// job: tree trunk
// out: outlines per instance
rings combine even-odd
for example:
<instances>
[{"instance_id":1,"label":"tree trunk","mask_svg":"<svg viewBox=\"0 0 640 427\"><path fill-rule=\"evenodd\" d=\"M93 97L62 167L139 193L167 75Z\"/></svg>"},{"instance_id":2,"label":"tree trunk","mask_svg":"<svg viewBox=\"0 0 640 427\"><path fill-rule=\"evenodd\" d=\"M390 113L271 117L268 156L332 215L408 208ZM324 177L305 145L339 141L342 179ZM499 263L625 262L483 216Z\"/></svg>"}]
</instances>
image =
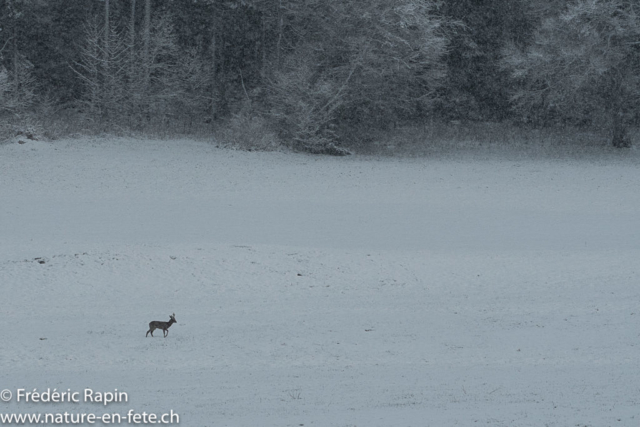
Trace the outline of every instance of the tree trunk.
<instances>
[{"instance_id":1,"label":"tree trunk","mask_svg":"<svg viewBox=\"0 0 640 427\"><path fill-rule=\"evenodd\" d=\"M17 97L19 92L20 86L19 61L19 56L17 42L18 37L17 30L17 24L18 23L14 22L13 29L13 40L12 44L13 50L13 72L15 96Z\"/></svg>"},{"instance_id":2,"label":"tree trunk","mask_svg":"<svg viewBox=\"0 0 640 427\"><path fill-rule=\"evenodd\" d=\"M265 81L266 71L266 22L265 24L266 16L266 10L263 10L261 16L261 39L260 46L261 50L260 55L261 53L261 58L260 75L263 82Z\"/></svg>"},{"instance_id":3,"label":"tree trunk","mask_svg":"<svg viewBox=\"0 0 640 427\"><path fill-rule=\"evenodd\" d=\"M143 50L144 72L144 88L146 89L149 83L150 77L150 44L151 8L151 4L150 0L146 0L145 3L144 32L143 30Z\"/></svg>"},{"instance_id":4,"label":"tree trunk","mask_svg":"<svg viewBox=\"0 0 640 427\"><path fill-rule=\"evenodd\" d=\"M217 78L217 37L217 26L214 18L213 25L211 44L211 120L212 124L215 121L217 112L217 99L218 95Z\"/></svg>"},{"instance_id":5,"label":"tree trunk","mask_svg":"<svg viewBox=\"0 0 640 427\"><path fill-rule=\"evenodd\" d=\"M111 110L112 104L112 84L111 77L110 38L110 4L109 0L105 0L104 33L104 41L103 64L102 73L103 71L103 98L102 100L104 109L104 113L108 114Z\"/></svg>"},{"instance_id":6,"label":"tree trunk","mask_svg":"<svg viewBox=\"0 0 640 427\"><path fill-rule=\"evenodd\" d=\"M280 70L282 69L282 60L281 47L283 35L284 19L282 7L282 0L278 0L278 11L277 15L278 25L278 32L276 50L276 61L277 69Z\"/></svg>"},{"instance_id":7,"label":"tree trunk","mask_svg":"<svg viewBox=\"0 0 640 427\"><path fill-rule=\"evenodd\" d=\"M135 67L135 18L136 0L131 0L131 9L129 29L130 35L129 50L130 48L130 74L133 79Z\"/></svg>"},{"instance_id":8,"label":"tree trunk","mask_svg":"<svg viewBox=\"0 0 640 427\"><path fill-rule=\"evenodd\" d=\"M131 0L131 8L129 28L129 38L130 36L129 45L129 88L130 110L129 120L131 121L136 110L136 102L134 92L136 89L136 63L135 40L135 32L136 0Z\"/></svg>"},{"instance_id":9,"label":"tree trunk","mask_svg":"<svg viewBox=\"0 0 640 427\"><path fill-rule=\"evenodd\" d=\"M109 63L109 57L108 59L109 52L110 22L110 7L109 0L105 0L105 12L104 35L105 58L105 64Z\"/></svg>"},{"instance_id":10,"label":"tree trunk","mask_svg":"<svg viewBox=\"0 0 640 427\"><path fill-rule=\"evenodd\" d=\"M627 124L625 120L623 107L625 97L620 78L617 75L612 78L611 90L609 94L609 105L611 109L612 137L612 145L617 148L627 148L631 146L627 133Z\"/></svg>"},{"instance_id":11,"label":"tree trunk","mask_svg":"<svg viewBox=\"0 0 640 427\"><path fill-rule=\"evenodd\" d=\"M612 145L617 148L629 148L631 145L631 143L627 133L627 127L624 121L623 114L619 106L615 108L612 114Z\"/></svg>"},{"instance_id":12,"label":"tree trunk","mask_svg":"<svg viewBox=\"0 0 640 427\"><path fill-rule=\"evenodd\" d=\"M227 69L227 60L224 47L227 42L225 38L225 33L223 32L217 34L218 38L217 40L218 45L223 48L218 49L218 58L217 62L219 66L219 72L217 72L217 79L216 84L218 97L218 101L216 105L217 111L220 115L224 115L228 110L228 105L226 97L226 93L227 85L226 81ZM221 22L223 22L226 17L222 16Z\"/></svg>"}]
</instances>

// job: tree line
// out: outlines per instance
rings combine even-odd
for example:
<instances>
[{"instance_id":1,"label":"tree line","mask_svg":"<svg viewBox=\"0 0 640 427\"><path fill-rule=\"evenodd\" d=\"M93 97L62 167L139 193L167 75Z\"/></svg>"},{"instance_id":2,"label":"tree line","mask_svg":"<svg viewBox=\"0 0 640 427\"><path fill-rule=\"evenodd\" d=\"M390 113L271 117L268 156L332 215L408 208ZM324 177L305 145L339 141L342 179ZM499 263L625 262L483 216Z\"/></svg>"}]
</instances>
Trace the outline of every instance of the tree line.
<instances>
[{"instance_id":1,"label":"tree line","mask_svg":"<svg viewBox=\"0 0 640 427\"><path fill-rule=\"evenodd\" d=\"M431 120L505 121L542 126L563 124L609 128L613 146L629 147L628 128L636 123L640 76L639 69L640 30L639 5L631 0L525 1L521 0L0 0L0 117L4 123L21 123L46 114L65 114L96 128L151 129L159 125L188 130L206 125L212 129L234 118L242 126L255 119L285 143L302 150L323 147L393 127L427 123Z\"/></svg>"}]
</instances>

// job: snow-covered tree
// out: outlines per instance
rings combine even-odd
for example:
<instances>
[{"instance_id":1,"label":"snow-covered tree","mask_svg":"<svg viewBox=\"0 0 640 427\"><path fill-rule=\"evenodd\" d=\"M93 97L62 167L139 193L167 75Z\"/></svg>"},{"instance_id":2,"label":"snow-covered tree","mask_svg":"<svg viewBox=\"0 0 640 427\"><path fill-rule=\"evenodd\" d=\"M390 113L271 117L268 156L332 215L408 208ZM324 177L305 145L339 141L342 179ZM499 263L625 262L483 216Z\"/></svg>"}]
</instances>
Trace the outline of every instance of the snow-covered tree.
<instances>
[{"instance_id":1,"label":"snow-covered tree","mask_svg":"<svg viewBox=\"0 0 640 427\"><path fill-rule=\"evenodd\" d=\"M23 53L21 49L22 34L21 30L26 12L41 5L37 2L32 4L25 0L8 0L0 6L0 10L4 19L0 28L0 32L8 36L0 48L0 110L17 115L23 114L27 109L33 105L35 98L36 81L33 74L33 64Z\"/></svg>"},{"instance_id":2,"label":"snow-covered tree","mask_svg":"<svg viewBox=\"0 0 640 427\"><path fill-rule=\"evenodd\" d=\"M178 44L171 15L165 14L154 17L147 41L146 29L142 27L141 34L135 34L134 12L126 30L118 30L114 24L105 19L102 25L98 19L90 19L85 26L85 39L80 50L80 57L74 67L85 89L83 100L91 117L102 121L125 120L130 124L136 123L165 122L172 117L187 114L195 109L206 110L211 102L209 96L203 96L202 88L207 82L208 74L203 62L192 50L182 51Z\"/></svg>"},{"instance_id":3,"label":"snow-covered tree","mask_svg":"<svg viewBox=\"0 0 640 427\"><path fill-rule=\"evenodd\" d=\"M526 114L542 110L551 111L559 115L593 122L602 117L611 128L612 144L617 147L626 147L630 144L627 134L627 127L632 115L632 109L640 99L640 19L637 2L623 0L579 0L572 3L559 15L545 19L535 33L533 42L524 52L512 44L504 50L503 66L511 71L512 76L520 85L512 100L515 106Z\"/></svg>"},{"instance_id":4,"label":"snow-covered tree","mask_svg":"<svg viewBox=\"0 0 640 427\"><path fill-rule=\"evenodd\" d=\"M124 84L127 47L124 42L123 34L112 25L107 28L94 18L85 23L85 39L80 49L80 57L74 67L85 88L85 95L83 101L87 107L88 111L92 116L107 120L120 117L127 94Z\"/></svg>"},{"instance_id":5,"label":"snow-covered tree","mask_svg":"<svg viewBox=\"0 0 640 427\"><path fill-rule=\"evenodd\" d=\"M17 63L10 74L4 67L0 67L0 112L8 112L15 116L23 114L34 104L36 97L35 92L36 82L31 71L32 65L20 55Z\"/></svg>"},{"instance_id":6,"label":"snow-covered tree","mask_svg":"<svg viewBox=\"0 0 640 427\"><path fill-rule=\"evenodd\" d=\"M433 100L446 75L443 57L448 46L444 20L436 15L434 3L429 1L407 0L374 0L366 2L328 2L321 0L307 0L286 5L284 20L287 24L280 32L285 41L277 46L289 46L281 65L277 63L269 89L270 114L281 122L286 133L296 140L323 141L331 138L332 126L338 121L356 126L377 127L398 120L412 118L420 108L428 107Z\"/></svg>"}]
</instances>

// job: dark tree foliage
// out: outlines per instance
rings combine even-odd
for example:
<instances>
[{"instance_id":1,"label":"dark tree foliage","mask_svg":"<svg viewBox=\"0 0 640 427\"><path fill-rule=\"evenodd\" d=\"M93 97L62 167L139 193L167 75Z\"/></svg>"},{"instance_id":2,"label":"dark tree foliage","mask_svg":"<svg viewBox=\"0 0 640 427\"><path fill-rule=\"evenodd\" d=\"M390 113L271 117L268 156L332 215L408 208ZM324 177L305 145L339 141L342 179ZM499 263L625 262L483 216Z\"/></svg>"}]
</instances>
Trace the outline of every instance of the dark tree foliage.
<instances>
[{"instance_id":1,"label":"dark tree foliage","mask_svg":"<svg viewBox=\"0 0 640 427\"><path fill-rule=\"evenodd\" d=\"M579 106L598 104L621 133L635 116L634 79L637 58L635 20L607 15L612 3L621 16L633 17L638 6L630 0L535 1L517 0L113 0L0 0L0 78L3 112L13 114L26 111L45 99L59 107L73 107L85 114L92 110L91 123L103 121L145 129L155 123L207 124L215 128L220 122L241 116L257 117L283 138L304 144L333 142L370 130L382 129L399 124L424 123L426 118L486 121L496 121L548 116L571 118L576 124L593 122ZM514 70L522 70L524 62L517 63L517 52L544 51L547 59L561 61L563 49L540 49L540 39L545 37L575 53L612 40L617 54L600 58L610 65L602 78L590 77L590 82L571 99L585 102L568 102L569 97L547 96L547 107L535 110L534 103L523 103L536 87L564 88L567 75L537 71L533 60L514 80ZM571 19L561 18L573 7L582 12ZM582 31L591 31L592 38L574 38ZM89 22L97 23L93 35L86 29ZM594 15L603 25L593 27ZM590 9L601 11L590 16Z\"/></svg>"},{"instance_id":2,"label":"dark tree foliage","mask_svg":"<svg viewBox=\"0 0 640 427\"><path fill-rule=\"evenodd\" d=\"M2 52L2 61L4 68L12 69L14 47L31 65L33 74L38 83L39 93L45 93L62 103L73 101L81 95L81 90L69 65L77 56L77 42L83 38L82 25L94 9L96 2L86 1L74 2L36 0L15 1L5 0L0 7L0 43L6 47Z\"/></svg>"},{"instance_id":3,"label":"dark tree foliage","mask_svg":"<svg viewBox=\"0 0 640 427\"><path fill-rule=\"evenodd\" d=\"M498 61L505 42L511 42L523 46L527 44L533 31L533 21L528 13L531 1L523 0L452 0L444 2L442 10L444 14L463 24L462 28L453 34L449 53L446 59L449 70L449 80L443 92L442 103L443 112L454 119L502 120L510 116L509 101L509 75L500 69Z\"/></svg>"}]
</instances>

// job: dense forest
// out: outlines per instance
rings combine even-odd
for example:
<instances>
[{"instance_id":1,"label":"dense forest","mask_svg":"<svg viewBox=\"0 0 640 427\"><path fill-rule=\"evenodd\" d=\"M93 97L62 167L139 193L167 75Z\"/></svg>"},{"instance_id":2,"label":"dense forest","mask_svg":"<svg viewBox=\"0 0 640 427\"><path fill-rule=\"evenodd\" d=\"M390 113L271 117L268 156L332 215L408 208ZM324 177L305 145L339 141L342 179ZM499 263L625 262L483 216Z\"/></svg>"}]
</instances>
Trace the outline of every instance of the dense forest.
<instances>
[{"instance_id":1,"label":"dense forest","mask_svg":"<svg viewBox=\"0 0 640 427\"><path fill-rule=\"evenodd\" d=\"M640 87L640 5L632 0L580 0L569 2L552 0L257 0L0 0L0 117L3 136L35 126L43 127L45 119L65 122L85 131L104 132L117 129L143 132L163 128L186 134L234 128L249 134L271 133L291 148L309 150L342 144L353 139L366 142L369 134L402 126L426 126L434 121L505 122L525 126L570 126L607 130L614 147L629 147L628 129L637 122L636 108Z\"/></svg>"}]
</instances>

